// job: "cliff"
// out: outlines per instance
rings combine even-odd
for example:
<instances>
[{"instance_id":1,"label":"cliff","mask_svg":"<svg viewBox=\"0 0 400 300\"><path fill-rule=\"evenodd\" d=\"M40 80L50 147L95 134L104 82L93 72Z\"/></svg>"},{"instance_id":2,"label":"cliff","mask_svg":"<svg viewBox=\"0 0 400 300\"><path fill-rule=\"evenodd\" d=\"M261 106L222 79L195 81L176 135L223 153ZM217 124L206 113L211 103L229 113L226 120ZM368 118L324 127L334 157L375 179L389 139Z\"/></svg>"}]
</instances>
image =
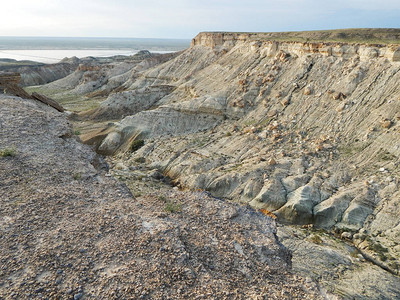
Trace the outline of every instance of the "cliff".
<instances>
[{"instance_id":1,"label":"cliff","mask_svg":"<svg viewBox=\"0 0 400 300\"><path fill-rule=\"evenodd\" d=\"M280 51L285 51L293 55L301 56L311 54L320 54L325 56L344 57L354 57L358 56L362 59L370 59L379 57L383 57L393 61L400 61L400 46L396 44L387 45L379 44L353 43L325 42L308 42L284 41L277 41L267 35L258 33L225 33L201 32L191 41L191 47L200 46L208 47L214 49L219 49L223 51L228 51L240 44L246 44L251 50L256 51L257 48L262 50L266 55L271 57Z\"/></svg>"}]
</instances>

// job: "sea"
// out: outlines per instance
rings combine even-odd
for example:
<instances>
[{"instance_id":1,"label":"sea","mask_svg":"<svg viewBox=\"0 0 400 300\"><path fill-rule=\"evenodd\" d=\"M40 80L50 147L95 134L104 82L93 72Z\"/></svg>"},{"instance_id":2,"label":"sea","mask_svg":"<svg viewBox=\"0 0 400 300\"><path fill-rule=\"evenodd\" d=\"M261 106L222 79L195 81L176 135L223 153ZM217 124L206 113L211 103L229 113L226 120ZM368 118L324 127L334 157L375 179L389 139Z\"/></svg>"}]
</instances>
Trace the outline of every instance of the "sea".
<instances>
[{"instance_id":1,"label":"sea","mask_svg":"<svg viewBox=\"0 0 400 300\"><path fill-rule=\"evenodd\" d=\"M156 53L166 53L184 50L190 46L190 39L166 39L144 38L104 38L72 37L0 37L0 59L13 59L19 61L32 61L44 63L56 63L65 58L74 56L81 58L90 56L97 57L108 57L118 55L130 56L141 50L146 50Z\"/></svg>"}]
</instances>

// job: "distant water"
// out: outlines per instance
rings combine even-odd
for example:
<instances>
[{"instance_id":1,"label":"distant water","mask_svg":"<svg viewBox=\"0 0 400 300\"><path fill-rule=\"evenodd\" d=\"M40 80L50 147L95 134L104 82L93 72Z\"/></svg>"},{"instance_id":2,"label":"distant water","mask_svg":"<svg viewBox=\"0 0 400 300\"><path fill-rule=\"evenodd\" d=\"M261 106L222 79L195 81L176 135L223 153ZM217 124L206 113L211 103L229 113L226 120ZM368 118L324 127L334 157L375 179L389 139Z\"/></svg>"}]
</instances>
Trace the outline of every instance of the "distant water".
<instances>
[{"instance_id":1,"label":"distant water","mask_svg":"<svg viewBox=\"0 0 400 300\"><path fill-rule=\"evenodd\" d=\"M0 50L0 59L5 58L14 59L19 61L24 60L28 60L37 62L48 63L56 63L66 57L71 57L75 56L81 58L90 56L97 57L108 57L118 55L124 55L126 56L133 55L140 50L110 50L112 49L104 50L98 50L94 49L80 50L73 49L69 50L20 50ZM173 51L151 51L157 53L168 53Z\"/></svg>"},{"instance_id":2,"label":"distant water","mask_svg":"<svg viewBox=\"0 0 400 300\"><path fill-rule=\"evenodd\" d=\"M79 38L23 37L0 37L0 58L6 58L18 60L29 60L46 63L55 63L66 57L70 57L75 56L80 58L89 56L100 57L105 57L117 55L132 55L141 50L147 50L157 53L165 53L183 50L190 46L190 40L172 39L115 38Z\"/></svg>"}]
</instances>

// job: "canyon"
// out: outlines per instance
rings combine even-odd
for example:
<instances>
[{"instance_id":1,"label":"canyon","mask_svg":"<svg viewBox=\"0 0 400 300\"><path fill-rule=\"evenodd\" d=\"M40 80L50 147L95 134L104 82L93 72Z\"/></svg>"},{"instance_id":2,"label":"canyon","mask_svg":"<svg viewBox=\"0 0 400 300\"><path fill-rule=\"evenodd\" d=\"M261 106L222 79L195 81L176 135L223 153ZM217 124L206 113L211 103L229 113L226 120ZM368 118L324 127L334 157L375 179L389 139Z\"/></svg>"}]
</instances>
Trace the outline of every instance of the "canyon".
<instances>
[{"instance_id":1,"label":"canyon","mask_svg":"<svg viewBox=\"0 0 400 300\"><path fill-rule=\"evenodd\" d=\"M157 172L181 190L204 191L213 196L266 214L277 221L277 237L293 253L292 264L293 271L316 282L322 295L332 299L353 298L386 299L400 297L400 217L399 188L400 126L400 46L395 43L387 43L321 40L310 41L274 34L203 32L194 38L190 48L182 52L155 55L145 52L134 58L98 62L94 60L82 62L67 76L40 86L28 87L26 91L36 91L60 101L67 109L76 111L68 114L82 142L89 144L100 154L108 155L113 174L129 187L133 194L140 192L135 172ZM391 36L399 33L388 31Z\"/></svg>"}]
</instances>

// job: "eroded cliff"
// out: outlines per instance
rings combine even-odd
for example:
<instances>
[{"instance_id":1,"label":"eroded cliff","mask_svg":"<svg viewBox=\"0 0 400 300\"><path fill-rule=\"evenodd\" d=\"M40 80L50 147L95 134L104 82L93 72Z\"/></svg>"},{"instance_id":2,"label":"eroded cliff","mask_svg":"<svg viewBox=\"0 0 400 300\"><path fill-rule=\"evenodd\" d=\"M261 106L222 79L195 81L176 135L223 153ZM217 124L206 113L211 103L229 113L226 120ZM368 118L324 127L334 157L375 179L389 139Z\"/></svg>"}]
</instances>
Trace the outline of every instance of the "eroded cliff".
<instances>
[{"instance_id":1,"label":"eroded cliff","mask_svg":"<svg viewBox=\"0 0 400 300\"><path fill-rule=\"evenodd\" d=\"M207 190L214 195L272 212L283 223L309 225L331 232L357 247L331 251L310 247L327 261L334 260L337 264L323 274L321 265L311 258L302 262L300 269L306 265L313 270L323 286L327 286L334 294L349 297L359 294L372 295L377 292L381 297L392 297L400 294L398 290L380 288L384 282L398 283L398 278L389 273L398 274L400 254L400 210L398 200L400 146L399 142L400 96L400 77L399 46L395 44L373 44L334 42L312 42L280 41L261 34L201 33L194 39L190 48L167 61L141 69L131 69L119 82L124 91L112 93L99 109L88 112L83 116L96 118L108 110L122 117L126 106L131 114L103 131L82 136L83 140L95 143L95 147L103 153L113 154L128 148L133 139L144 140L144 147L121 158L128 170L142 161L173 179L176 184L183 188ZM302 249L303 239L297 244L283 234L283 238L296 249ZM321 243L328 247L335 247L324 234L320 236ZM377 274L371 282L368 278L370 272ZM365 259L374 262L373 268Z\"/></svg>"}]
</instances>

